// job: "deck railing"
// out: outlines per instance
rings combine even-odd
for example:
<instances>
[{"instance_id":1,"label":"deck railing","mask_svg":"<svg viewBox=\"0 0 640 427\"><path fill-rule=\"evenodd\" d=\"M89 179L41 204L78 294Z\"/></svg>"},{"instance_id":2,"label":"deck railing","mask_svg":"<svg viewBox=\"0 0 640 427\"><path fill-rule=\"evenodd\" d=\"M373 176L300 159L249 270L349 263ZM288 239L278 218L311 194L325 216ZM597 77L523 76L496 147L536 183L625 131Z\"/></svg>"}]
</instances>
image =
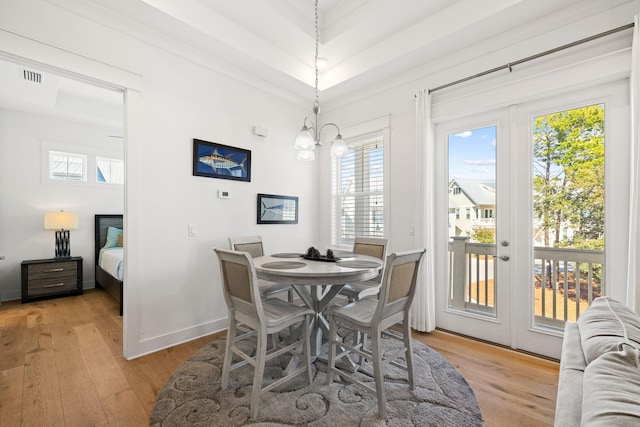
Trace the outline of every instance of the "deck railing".
<instances>
[{"instance_id":1,"label":"deck railing","mask_svg":"<svg viewBox=\"0 0 640 427\"><path fill-rule=\"evenodd\" d=\"M604 251L562 248L534 247L534 268L530 291L534 294L534 312L536 324L550 327L563 328L566 320L576 321L583 310L590 305L594 298L604 294ZM492 244L470 243L468 237L454 237L449 242L449 260L450 306L455 309L480 313L491 316L496 315L496 300L499 287L495 282L497 264L495 260L496 256L496 246Z\"/></svg>"},{"instance_id":2,"label":"deck railing","mask_svg":"<svg viewBox=\"0 0 640 427\"><path fill-rule=\"evenodd\" d=\"M536 299L536 323L563 328L566 320L575 321L586 308L590 305L594 298L604 294L604 251L562 248L534 247L534 254L535 262L534 273L535 287L541 289L539 303Z\"/></svg>"}]
</instances>

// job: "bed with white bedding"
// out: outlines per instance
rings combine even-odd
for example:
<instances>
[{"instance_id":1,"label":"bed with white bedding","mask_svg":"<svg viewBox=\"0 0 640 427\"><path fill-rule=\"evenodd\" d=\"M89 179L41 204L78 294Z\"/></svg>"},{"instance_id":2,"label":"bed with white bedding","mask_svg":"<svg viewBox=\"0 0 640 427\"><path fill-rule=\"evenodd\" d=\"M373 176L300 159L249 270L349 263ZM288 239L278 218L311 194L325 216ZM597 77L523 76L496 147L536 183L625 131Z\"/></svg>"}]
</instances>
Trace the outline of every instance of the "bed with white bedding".
<instances>
[{"instance_id":1,"label":"bed with white bedding","mask_svg":"<svg viewBox=\"0 0 640 427\"><path fill-rule=\"evenodd\" d=\"M120 315L123 315L123 288L124 284L123 271L123 249L122 245L123 225L123 216L120 214L95 214L95 275L96 287L100 287L106 290L119 302L120 308ZM120 239L117 238L117 234L120 234ZM114 233L115 230L120 233Z\"/></svg>"},{"instance_id":2,"label":"bed with white bedding","mask_svg":"<svg viewBox=\"0 0 640 427\"><path fill-rule=\"evenodd\" d=\"M104 248L100 250L99 261L99 266L104 270L115 278L121 281L123 280L123 247L114 247L110 248Z\"/></svg>"}]
</instances>

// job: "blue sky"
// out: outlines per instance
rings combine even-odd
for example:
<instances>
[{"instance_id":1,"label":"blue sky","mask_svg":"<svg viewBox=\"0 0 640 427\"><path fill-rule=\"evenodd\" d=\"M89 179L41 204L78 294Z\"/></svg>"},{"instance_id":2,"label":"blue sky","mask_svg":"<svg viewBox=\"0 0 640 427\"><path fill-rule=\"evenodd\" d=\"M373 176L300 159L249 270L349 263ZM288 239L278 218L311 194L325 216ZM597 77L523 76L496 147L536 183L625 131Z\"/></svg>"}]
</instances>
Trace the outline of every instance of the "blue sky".
<instances>
[{"instance_id":1,"label":"blue sky","mask_svg":"<svg viewBox=\"0 0 640 427\"><path fill-rule=\"evenodd\" d=\"M496 152L496 126L489 126L482 128L474 129L467 131L449 135L448 139L449 161L449 179L455 178L462 179L495 180Z\"/></svg>"}]
</instances>

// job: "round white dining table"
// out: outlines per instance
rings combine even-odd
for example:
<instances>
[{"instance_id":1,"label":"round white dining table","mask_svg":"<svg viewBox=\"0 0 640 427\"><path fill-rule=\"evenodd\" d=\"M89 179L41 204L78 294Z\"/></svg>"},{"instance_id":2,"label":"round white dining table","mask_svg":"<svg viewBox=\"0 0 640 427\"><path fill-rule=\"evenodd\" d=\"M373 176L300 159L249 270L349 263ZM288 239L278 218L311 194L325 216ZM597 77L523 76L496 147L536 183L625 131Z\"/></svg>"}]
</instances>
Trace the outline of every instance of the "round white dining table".
<instances>
[{"instance_id":1,"label":"round white dining table","mask_svg":"<svg viewBox=\"0 0 640 427\"><path fill-rule=\"evenodd\" d=\"M336 294L348 283L361 282L375 278L383 266L383 261L375 257L360 255L347 255L337 262L309 260L299 257L284 257L285 254L273 254L275 255L257 257L253 259L257 277L268 281L291 284L307 307L311 308L315 313L310 329L311 337L311 352L314 359L322 353L323 337L328 337L328 322L322 313Z\"/></svg>"}]
</instances>

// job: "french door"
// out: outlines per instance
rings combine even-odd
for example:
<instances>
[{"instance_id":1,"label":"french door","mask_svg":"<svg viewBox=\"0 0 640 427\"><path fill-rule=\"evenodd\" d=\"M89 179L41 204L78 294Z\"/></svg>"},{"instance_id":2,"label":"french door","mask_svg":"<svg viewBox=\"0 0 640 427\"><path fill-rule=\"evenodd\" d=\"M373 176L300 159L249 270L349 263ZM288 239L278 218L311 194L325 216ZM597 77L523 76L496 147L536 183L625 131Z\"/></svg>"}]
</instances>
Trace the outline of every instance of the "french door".
<instances>
[{"instance_id":1,"label":"french door","mask_svg":"<svg viewBox=\"0 0 640 427\"><path fill-rule=\"evenodd\" d=\"M437 236L436 271L437 285L436 324L441 328L550 357L559 357L565 321L575 321L595 297L611 293L610 270L624 268L620 261L613 261L610 255L622 249L609 237L622 235L625 209L624 200L604 196L615 193L613 175L617 164L625 161L625 142L628 138L627 126L626 82L619 82L437 123L435 129L436 153L443 167L438 171Z\"/></svg>"}]
</instances>

